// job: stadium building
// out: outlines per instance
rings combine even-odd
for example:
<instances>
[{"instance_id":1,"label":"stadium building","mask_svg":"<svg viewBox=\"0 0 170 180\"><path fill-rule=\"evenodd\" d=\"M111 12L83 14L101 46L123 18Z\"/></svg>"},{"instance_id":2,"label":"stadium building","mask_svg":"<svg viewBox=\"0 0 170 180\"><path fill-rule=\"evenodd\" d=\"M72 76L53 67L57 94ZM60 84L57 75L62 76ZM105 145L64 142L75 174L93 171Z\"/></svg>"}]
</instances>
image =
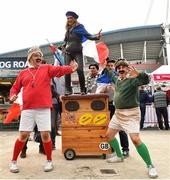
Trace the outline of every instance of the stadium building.
<instances>
[{"instance_id":1,"label":"stadium building","mask_svg":"<svg viewBox=\"0 0 170 180\"><path fill-rule=\"evenodd\" d=\"M168 64L167 57L167 53L166 44L164 36L164 28L162 24L156 25L151 25L136 27L115 30L102 33L104 37L100 40L106 44L109 50L109 58L118 58L120 57L125 58L138 69L149 73L153 71L163 64ZM11 86L14 81L16 76L21 69L25 68L25 64L27 56L27 52L29 48L25 48L27 49L23 49L11 52L0 54L0 83L1 95L3 91L8 92ZM53 64L54 60L53 55L49 49L49 44L45 44L40 46L44 54L44 59L49 63ZM90 63L94 62L93 58L85 57L85 73L89 72L88 71L88 67ZM77 84L77 75L78 74L74 73L72 78L73 80L73 84ZM62 42L54 42L52 43L58 46L62 44Z\"/></svg>"}]
</instances>

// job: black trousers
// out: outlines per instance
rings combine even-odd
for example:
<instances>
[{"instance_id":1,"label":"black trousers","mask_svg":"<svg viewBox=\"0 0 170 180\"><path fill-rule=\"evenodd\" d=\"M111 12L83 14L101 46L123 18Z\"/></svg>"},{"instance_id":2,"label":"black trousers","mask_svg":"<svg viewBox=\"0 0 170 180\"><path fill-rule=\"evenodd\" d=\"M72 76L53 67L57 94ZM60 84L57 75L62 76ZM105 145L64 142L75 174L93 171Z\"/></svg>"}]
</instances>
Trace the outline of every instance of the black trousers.
<instances>
[{"instance_id":1,"label":"black trousers","mask_svg":"<svg viewBox=\"0 0 170 180\"><path fill-rule=\"evenodd\" d=\"M126 132L123 131L119 131L119 135L121 147L122 147L122 151L129 151L129 144L128 137L126 133ZM109 104L110 116L111 119L112 117L113 116L115 111L115 107L111 101Z\"/></svg>"},{"instance_id":2,"label":"black trousers","mask_svg":"<svg viewBox=\"0 0 170 180\"><path fill-rule=\"evenodd\" d=\"M169 128L168 118L168 114L167 107L158 107L160 108L156 108L156 113L158 121L158 124L160 129L164 129L163 126L162 116L163 116L165 129L168 130Z\"/></svg>"},{"instance_id":3,"label":"black trousers","mask_svg":"<svg viewBox=\"0 0 170 180\"><path fill-rule=\"evenodd\" d=\"M53 107L51 111L51 130L50 134L51 136L52 144L55 145L56 132L57 126L57 115L56 108L57 104L53 104Z\"/></svg>"},{"instance_id":4,"label":"black trousers","mask_svg":"<svg viewBox=\"0 0 170 180\"><path fill-rule=\"evenodd\" d=\"M28 139L27 139L24 146L22 150L22 152L26 152L27 148Z\"/></svg>"},{"instance_id":5,"label":"black trousers","mask_svg":"<svg viewBox=\"0 0 170 180\"><path fill-rule=\"evenodd\" d=\"M81 92L85 92L85 79L83 67L84 66L83 61L83 56L82 52L71 53L71 54L66 52L65 55L65 65L69 65L72 60L76 60L77 64L78 62L78 67L77 72L79 80L80 86L80 88ZM71 81L71 74L67 74L69 75L65 75L65 84L66 92L72 92Z\"/></svg>"},{"instance_id":6,"label":"black trousers","mask_svg":"<svg viewBox=\"0 0 170 180\"><path fill-rule=\"evenodd\" d=\"M146 105L140 105L141 117L140 125L140 129L142 129L144 124L145 117L146 109Z\"/></svg>"}]
</instances>

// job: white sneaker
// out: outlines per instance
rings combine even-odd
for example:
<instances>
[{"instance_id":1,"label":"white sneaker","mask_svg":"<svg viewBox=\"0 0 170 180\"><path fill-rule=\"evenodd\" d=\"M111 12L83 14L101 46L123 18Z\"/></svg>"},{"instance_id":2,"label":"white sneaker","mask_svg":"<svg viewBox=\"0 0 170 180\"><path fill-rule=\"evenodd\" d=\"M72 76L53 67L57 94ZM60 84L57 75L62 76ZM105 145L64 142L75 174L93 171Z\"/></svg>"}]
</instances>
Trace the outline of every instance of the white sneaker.
<instances>
[{"instance_id":1,"label":"white sneaker","mask_svg":"<svg viewBox=\"0 0 170 180\"><path fill-rule=\"evenodd\" d=\"M114 152L110 154L106 154L106 159L108 159L114 156L117 156L115 152Z\"/></svg>"},{"instance_id":2,"label":"white sneaker","mask_svg":"<svg viewBox=\"0 0 170 180\"><path fill-rule=\"evenodd\" d=\"M108 159L107 158L107 162L111 163L122 162L124 161L124 158L122 157L114 156L112 157Z\"/></svg>"},{"instance_id":3,"label":"white sneaker","mask_svg":"<svg viewBox=\"0 0 170 180\"><path fill-rule=\"evenodd\" d=\"M19 170L17 166L16 161L12 161L9 166L10 172L14 173L18 173L19 171Z\"/></svg>"},{"instance_id":4,"label":"white sneaker","mask_svg":"<svg viewBox=\"0 0 170 180\"><path fill-rule=\"evenodd\" d=\"M148 174L150 178L157 178L158 176L158 174L155 167L152 165L151 164L148 168Z\"/></svg>"},{"instance_id":5,"label":"white sneaker","mask_svg":"<svg viewBox=\"0 0 170 180\"><path fill-rule=\"evenodd\" d=\"M53 162L51 160L47 160L44 167L44 171L47 172L54 170L53 169Z\"/></svg>"}]
</instances>

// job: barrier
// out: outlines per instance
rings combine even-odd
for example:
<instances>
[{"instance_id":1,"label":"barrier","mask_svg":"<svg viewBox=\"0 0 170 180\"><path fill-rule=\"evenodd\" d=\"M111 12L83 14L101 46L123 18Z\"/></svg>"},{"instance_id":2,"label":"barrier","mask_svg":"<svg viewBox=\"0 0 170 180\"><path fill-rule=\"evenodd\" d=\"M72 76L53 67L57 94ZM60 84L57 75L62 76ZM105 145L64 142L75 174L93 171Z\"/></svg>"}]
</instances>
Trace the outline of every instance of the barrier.
<instances>
[{"instance_id":1,"label":"barrier","mask_svg":"<svg viewBox=\"0 0 170 180\"><path fill-rule=\"evenodd\" d=\"M156 113L155 109L153 105L146 105L146 111L144 124L144 128L151 127L158 127L158 125ZM169 123L170 125L170 105L166 108L168 108L168 113Z\"/></svg>"}]
</instances>

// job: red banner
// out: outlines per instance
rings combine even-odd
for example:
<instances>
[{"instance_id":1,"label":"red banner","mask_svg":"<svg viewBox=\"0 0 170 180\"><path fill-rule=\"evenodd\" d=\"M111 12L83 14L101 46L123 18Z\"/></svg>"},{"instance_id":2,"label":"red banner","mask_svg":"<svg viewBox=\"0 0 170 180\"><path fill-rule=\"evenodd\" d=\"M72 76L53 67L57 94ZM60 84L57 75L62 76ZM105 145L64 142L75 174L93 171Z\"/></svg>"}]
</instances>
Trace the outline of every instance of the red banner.
<instances>
[{"instance_id":1,"label":"red banner","mask_svg":"<svg viewBox=\"0 0 170 180\"><path fill-rule=\"evenodd\" d=\"M157 81L163 81L170 80L170 74L154 74L153 77L154 75L154 80Z\"/></svg>"}]
</instances>

